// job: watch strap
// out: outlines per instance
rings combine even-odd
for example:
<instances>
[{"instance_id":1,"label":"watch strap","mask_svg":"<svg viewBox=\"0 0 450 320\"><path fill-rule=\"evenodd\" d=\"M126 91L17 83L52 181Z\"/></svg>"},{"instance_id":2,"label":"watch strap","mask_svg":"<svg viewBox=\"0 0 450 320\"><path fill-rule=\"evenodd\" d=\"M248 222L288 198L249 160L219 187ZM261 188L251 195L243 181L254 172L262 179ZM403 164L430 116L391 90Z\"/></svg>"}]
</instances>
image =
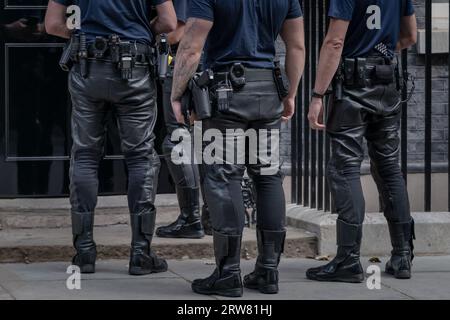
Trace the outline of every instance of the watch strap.
<instances>
[{"instance_id":1,"label":"watch strap","mask_svg":"<svg viewBox=\"0 0 450 320\"><path fill-rule=\"evenodd\" d=\"M321 94L314 91L313 90L312 97L314 98L323 99L325 98L325 94Z\"/></svg>"}]
</instances>

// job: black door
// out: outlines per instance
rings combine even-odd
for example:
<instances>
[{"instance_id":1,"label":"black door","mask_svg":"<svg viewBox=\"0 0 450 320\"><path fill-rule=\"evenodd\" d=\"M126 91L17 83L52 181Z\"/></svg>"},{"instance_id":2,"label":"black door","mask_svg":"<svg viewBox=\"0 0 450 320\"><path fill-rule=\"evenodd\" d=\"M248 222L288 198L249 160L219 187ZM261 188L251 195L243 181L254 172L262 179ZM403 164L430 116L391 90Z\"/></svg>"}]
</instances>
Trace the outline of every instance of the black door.
<instances>
[{"instance_id":1,"label":"black door","mask_svg":"<svg viewBox=\"0 0 450 320\"><path fill-rule=\"evenodd\" d=\"M0 11L0 23L4 26L0 42L0 197L53 197L68 195L68 174L71 143L70 138L70 98L67 91L67 73L62 72L57 65L62 51L62 42L41 32L48 0L2 0ZM124 194L126 189L126 170L120 151L120 144L113 114L108 126L106 153L99 172L101 194ZM172 183L168 176L164 162L160 176L159 193L173 192Z\"/></svg>"}]
</instances>

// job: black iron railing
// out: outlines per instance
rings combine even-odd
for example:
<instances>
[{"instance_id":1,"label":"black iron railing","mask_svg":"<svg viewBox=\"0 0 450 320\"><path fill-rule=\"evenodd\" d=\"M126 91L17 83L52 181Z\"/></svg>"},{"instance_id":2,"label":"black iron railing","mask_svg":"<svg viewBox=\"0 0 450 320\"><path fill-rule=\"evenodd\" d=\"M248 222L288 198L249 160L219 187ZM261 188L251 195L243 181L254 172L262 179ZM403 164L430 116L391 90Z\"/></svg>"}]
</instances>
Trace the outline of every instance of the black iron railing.
<instances>
[{"instance_id":1,"label":"black iron railing","mask_svg":"<svg viewBox=\"0 0 450 320\"><path fill-rule=\"evenodd\" d=\"M310 130L307 117L309 110L310 96L314 81L320 48L326 32L328 20L327 16L329 0L300 0L304 11L305 25L305 38L307 49L305 73L298 89L299 94L297 99L298 111L292 122L292 202L304 206L327 211L333 210L326 176L326 166L330 158L330 141L324 133ZM433 112L433 94L432 81L433 77L432 60L432 27L432 0L425 0L425 51L424 84L425 100L424 107L425 113L424 122L424 163L423 167L424 179L424 211L432 211L432 160L433 126L432 122ZM403 112L401 120L401 166L406 182L408 177L408 117L412 114L408 114L408 102L403 104ZM401 55L403 71L408 71L408 51L404 50ZM448 209L450 212L450 176L447 169L448 181ZM450 71L447 86L448 104L450 107ZM404 101L409 94L406 87L402 93ZM450 126L450 113L448 110L448 124L447 131ZM450 65L450 54L448 54L448 68ZM449 140L447 153L450 150L450 142ZM448 168L450 168L450 159L448 159Z\"/></svg>"}]
</instances>

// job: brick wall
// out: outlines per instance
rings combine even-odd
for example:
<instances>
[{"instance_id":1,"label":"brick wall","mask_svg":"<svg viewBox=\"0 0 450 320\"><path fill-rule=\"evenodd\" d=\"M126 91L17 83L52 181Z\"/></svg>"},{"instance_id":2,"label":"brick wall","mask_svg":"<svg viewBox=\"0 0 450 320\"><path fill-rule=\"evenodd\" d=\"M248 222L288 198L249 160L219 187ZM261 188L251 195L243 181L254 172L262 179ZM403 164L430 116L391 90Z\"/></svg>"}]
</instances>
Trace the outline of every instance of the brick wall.
<instances>
[{"instance_id":1,"label":"brick wall","mask_svg":"<svg viewBox=\"0 0 450 320\"><path fill-rule=\"evenodd\" d=\"M447 161L448 157L448 86L448 54L437 54L433 56L432 63L433 67L432 94L433 101L432 110L433 114L432 123L433 125L432 162L442 162ZM416 92L409 104L408 109L408 160L412 162L423 162L425 145L424 140L425 121L424 117L425 107L425 69L424 71L425 60L424 55L417 55L414 47L410 52L408 58L409 70L416 78ZM414 1L418 20L418 26L421 30L425 28L425 14L424 1Z\"/></svg>"}]
</instances>

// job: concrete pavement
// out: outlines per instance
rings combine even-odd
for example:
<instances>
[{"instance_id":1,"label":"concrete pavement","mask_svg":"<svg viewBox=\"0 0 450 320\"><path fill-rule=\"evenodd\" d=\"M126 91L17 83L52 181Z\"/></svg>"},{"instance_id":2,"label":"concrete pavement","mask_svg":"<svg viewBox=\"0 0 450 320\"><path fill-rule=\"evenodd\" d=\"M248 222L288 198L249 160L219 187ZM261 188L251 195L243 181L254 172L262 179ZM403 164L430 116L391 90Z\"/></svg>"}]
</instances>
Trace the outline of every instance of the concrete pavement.
<instances>
[{"instance_id":1,"label":"concrete pavement","mask_svg":"<svg viewBox=\"0 0 450 320\"><path fill-rule=\"evenodd\" d=\"M69 275L66 271L69 264L65 262L58 262L27 264L0 264L0 299L81 299L85 300L106 299L145 299L158 300L162 299L177 300L224 299L214 296L210 297L193 294L190 288L191 280L209 275L214 267L211 260L169 260L169 271L165 273L140 277L127 276L127 261L122 260L99 261L96 275L81 275L81 290L68 290L65 284ZM433 257L418 257L414 264L414 274L411 280L398 280L381 272L381 289L369 290L366 284L319 283L310 281L305 278L305 269L325 263L309 259L283 259L280 268L280 294L267 296L249 290L245 290L243 299L247 299L324 300L334 299L357 300L363 299L374 300L450 299L450 256L435 256ZM243 275L251 270L255 260L246 261L242 263ZM375 264L383 270L386 258L382 258L382 264ZM365 257L363 263L366 269L371 264Z\"/></svg>"}]
</instances>

